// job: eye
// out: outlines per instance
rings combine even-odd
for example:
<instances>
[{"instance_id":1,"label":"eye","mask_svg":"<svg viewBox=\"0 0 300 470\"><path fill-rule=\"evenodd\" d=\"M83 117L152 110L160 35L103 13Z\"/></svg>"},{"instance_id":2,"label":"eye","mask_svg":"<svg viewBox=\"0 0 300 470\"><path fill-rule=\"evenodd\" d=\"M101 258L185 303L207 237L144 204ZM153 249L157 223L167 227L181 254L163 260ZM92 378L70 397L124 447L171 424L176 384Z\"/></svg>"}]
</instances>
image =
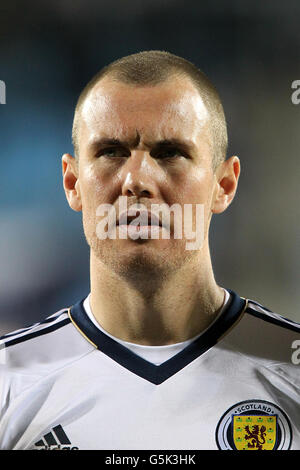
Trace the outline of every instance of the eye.
<instances>
[{"instance_id":1,"label":"eye","mask_svg":"<svg viewBox=\"0 0 300 470\"><path fill-rule=\"evenodd\" d=\"M126 149L118 147L111 147L109 148L104 148L100 150L97 154L97 157L103 156L108 158L112 158L125 157L129 156L130 154Z\"/></svg>"},{"instance_id":2,"label":"eye","mask_svg":"<svg viewBox=\"0 0 300 470\"><path fill-rule=\"evenodd\" d=\"M179 149L175 147L167 147L163 148L160 148L152 152L151 153L153 157L166 160L171 160L177 158L175 157L180 157L184 156L184 153Z\"/></svg>"}]
</instances>

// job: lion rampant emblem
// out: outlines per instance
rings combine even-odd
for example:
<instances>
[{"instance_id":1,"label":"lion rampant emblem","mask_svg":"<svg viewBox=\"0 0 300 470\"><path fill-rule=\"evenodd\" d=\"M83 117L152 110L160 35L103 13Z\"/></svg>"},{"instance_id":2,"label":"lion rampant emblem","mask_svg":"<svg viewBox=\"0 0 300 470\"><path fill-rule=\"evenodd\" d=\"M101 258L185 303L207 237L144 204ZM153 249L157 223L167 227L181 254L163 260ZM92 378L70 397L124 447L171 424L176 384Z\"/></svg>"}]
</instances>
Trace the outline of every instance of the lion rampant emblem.
<instances>
[{"instance_id":1,"label":"lion rampant emblem","mask_svg":"<svg viewBox=\"0 0 300 470\"><path fill-rule=\"evenodd\" d=\"M264 425L260 426L258 425L254 425L252 426L252 430L250 430L249 425L246 425L245 428L246 433L244 436L245 440L249 440L248 444L248 448L251 449L263 450L263 444L265 444L266 440L266 428Z\"/></svg>"},{"instance_id":2,"label":"lion rampant emblem","mask_svg":"<svg viewBox=\"0 0 300 470\"><path fill-rule=\"evenodd\" d=\"M232 417L233 435L234 446L238 450L272 450L276 443L277 423L277 419L276 415L235 415Z\"/></svg>"}]
</instances>

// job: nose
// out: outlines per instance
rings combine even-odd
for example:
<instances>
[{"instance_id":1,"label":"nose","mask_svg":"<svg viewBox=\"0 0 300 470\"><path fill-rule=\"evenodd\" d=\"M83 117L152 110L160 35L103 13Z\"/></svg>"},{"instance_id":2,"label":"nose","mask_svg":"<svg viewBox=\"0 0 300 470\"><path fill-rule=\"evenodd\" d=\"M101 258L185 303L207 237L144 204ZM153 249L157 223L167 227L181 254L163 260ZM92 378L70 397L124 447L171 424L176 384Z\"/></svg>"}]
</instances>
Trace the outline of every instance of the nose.
<instances>
[{"instance_id":1,"label":"nose","mask_svg":"<svg viewBox=\"0 0 300 470\"><path fill-rule=\"evenodd\" d=\"M157 168L155 168L155 162L152 162L152 159L148 152L139 150L134 150L123 166L121 171L122 191L122 195L128 197L132 196L153 198L157 196L158 191L156 177L157 179Z\"/></svg>"}]
</instances>

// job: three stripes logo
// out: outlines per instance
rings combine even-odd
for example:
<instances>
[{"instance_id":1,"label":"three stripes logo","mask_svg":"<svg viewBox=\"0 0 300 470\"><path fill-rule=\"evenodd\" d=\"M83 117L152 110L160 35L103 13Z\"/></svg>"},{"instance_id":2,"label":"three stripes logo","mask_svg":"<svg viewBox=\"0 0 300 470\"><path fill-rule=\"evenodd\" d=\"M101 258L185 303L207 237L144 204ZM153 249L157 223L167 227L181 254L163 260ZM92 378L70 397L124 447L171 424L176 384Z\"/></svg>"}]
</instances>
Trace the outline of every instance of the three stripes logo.
<instances>
[{"instance_id":1,"label":"three stripes logo","mask_svg":"<svg viewBox=\"0 0 300 470\"><path fill-rule=\"evenodd\" d=\"M44 435L44 437L34 444L37 450L79 450L78 447L73 447L69 439L63 429L61 425L57 425L57 426L53 428L50 432Z\"/></svg>"}]
</instances>

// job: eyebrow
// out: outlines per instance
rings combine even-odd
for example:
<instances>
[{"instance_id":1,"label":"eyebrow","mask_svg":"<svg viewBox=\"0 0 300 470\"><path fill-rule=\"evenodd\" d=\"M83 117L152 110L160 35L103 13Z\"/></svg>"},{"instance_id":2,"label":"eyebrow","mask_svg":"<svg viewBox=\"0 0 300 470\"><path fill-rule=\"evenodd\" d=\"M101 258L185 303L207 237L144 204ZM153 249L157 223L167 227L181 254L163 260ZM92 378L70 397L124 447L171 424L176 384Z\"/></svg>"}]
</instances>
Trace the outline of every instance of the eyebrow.
<instances>
[{"instance_id":1,"label":"eyebrow","mask_svg":"<svg viewBox=\"0 0 300 470\"><path fill-rule=\"evenodd\" d=\"M93 140L89 145L93 148L102 147L107 145L124 147L130 148L134 148L138 146L140 140L138 135L138 137L129 141L127 140L121 140L114 138L109 138L105 137ZM196 146L192 141L175 138L171 138L169 139L165 139L157 141L151 141L145 142L145 145L150 148L150 147L173 146L177 146L187 150L194 150Z\"/></svg>"}]
</instances>

